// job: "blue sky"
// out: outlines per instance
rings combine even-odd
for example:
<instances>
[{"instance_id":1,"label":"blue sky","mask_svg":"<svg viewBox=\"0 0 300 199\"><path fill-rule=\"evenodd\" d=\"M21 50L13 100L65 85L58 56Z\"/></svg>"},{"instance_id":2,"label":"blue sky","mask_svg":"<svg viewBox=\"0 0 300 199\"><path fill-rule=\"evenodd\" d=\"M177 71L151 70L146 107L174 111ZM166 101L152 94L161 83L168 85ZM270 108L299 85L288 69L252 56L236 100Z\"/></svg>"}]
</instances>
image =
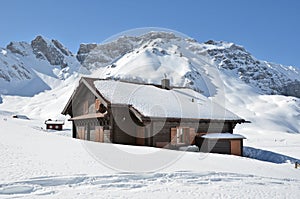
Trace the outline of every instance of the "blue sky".
<instances>
[{"instance_id":1,"label":"blue sky","mask_svg":"<svg viewBox=\"0 0 300 199\"><path fill-rule=\"evenodd\" d=\"M78 50L80 43L100 43L111 36L123 31L135 28L148 27L159 27L171 29L181 32L202 42L210 39L228 41L242 45L256 57L260 59L288 65L300 66L300 1L296 0L184 0L153 0L149 1L141 0L109 0L105 1L95 0L0 0L0 14L1 18L0 29L0 46L4 47L11 41L25 41L30 42L35 36L40 35L57 39L74 52Z\"/></svg>"}]
</instances>

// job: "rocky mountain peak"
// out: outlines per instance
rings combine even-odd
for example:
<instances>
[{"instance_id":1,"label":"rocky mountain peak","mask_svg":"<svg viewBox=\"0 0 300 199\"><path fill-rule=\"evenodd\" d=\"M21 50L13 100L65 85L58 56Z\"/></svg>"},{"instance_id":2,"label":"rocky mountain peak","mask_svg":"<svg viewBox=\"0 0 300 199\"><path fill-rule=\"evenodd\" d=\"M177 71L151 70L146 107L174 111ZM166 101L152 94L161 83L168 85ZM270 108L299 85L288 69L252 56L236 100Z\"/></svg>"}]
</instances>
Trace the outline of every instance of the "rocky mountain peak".
<instances>
[{"instance_id":1,"label":"rocky mountain peak","mask_svg":"<svg viewBox=\"0 0 300 199\"><path fill-rule=\"evenodd\" d=\"M77 58L81 64L85 67L89 69L100 67L104 67L120 57L133 50L142 46L147 45L147 43L151 43L153 41L159 42L158 40L160 39L160 42L170 42L172 40L181 40L181 37L177 36L173 33L167 32L151 32L138 36L122 36L112 41L107 42L103 44L81 44L77 54Z\"/></svg>"},{"instance_id":2,"label":"rocky mountain peak","mask_svg":"<svg viewBox=\"0 0 300 199\"><path fill-rule=\"evenodd\" d=\"M43 91L51 88L51 81L44 80L43 78L48 77L54 81L59 81L65 79L79 69L80 65L75 56L57 40L49 40L41 36L37 36L31 43L23 42L11 42L4 48L0 48L0 94L6 94L27 96L31 96Z\"/></svg>"},{"instance_id":3,"label":"rocky mountain peak","mask_svg":"<svg viewBox=\"0 0 300 199\"><path fill-rule=\"evenodd\" d=\"M60 43L56 40L51 41L41 36L37 36L33 41L32 39L31 45L34 53L38 59L45 59L52 65L58 65L62 67L63 68L67 66L67 64L64 60L66 55L67 56L72 56L72 53Z\"/></svg>"},{"instance_id":4,"label":"rocky mountain peak","mask_svg":"<svg viewBox=\"0 0 300 199\"><path fill-rule=\"evenodd\" d=\"M280 64L277 64L259 60L255 57L243 47L232 43L214 41L210 40L210 41L204 43L207 48L206 52L209 56L216 64L221 70L229 70L235 73L237 77L244 81L246 83L260 90L264 93L269 94L276 94L289 95L293 96L300 97L300 72L297 68L290 66L284 66Z\"/></svg>"},{"instance_id":5,"label":"rocky mountain peak","mask_svg":"<svg viewBox=\"0 0 300 199\"><path fill-rule=\"evenodd\" d=\"M73 56L73 54L65 47L57 40L51 39L53 40L51 40L55 47L61 51L61 53L62 53L66 56Z\"/></svg>"},{"instance_id":6,"label":"rocky mountain peak","mask_svg":"<svg viewBox=\"0 0 300 199\"><path fill-rule=\"evenodd\" d=\"M18 54L22 56L27 56L28 54L28 49L30 49L31 48L29 44L25 42L10 42L6 47L6 49L10 50L13 53Z\"/></svg>"}]
</instances>

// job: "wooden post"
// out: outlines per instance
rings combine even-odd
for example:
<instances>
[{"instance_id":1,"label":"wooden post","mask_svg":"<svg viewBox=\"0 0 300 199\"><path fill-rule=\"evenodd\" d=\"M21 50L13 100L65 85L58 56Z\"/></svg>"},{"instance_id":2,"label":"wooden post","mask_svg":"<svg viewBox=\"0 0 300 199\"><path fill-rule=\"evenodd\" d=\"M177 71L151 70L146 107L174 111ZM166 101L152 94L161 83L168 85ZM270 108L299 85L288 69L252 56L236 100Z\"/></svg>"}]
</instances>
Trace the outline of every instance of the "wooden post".
<instances>
[{"instance_id":1,"label":"wooden post","mask_svg":"<svg viewBox=\"0 0 300 199\"><path fill-rule=\"evenodd\" d=\"M296 162L295 163L295 168L297 169L298 168L298 164L300 163Z\"/></svg>"},{"instance_id":2,"label":"wooden post","mask_svg":"<svg viewBox=\"0 0 300 199\"><path fill-rule=\"evenodd\" d=\"M195 139L196 135L195 128L190 128L189 135L190 136L189 139L189 143L190 145L194 145L195 143Z\"/></svg>"},{"instance_id":3,"label":"wooden post","mask_svg":"<svg viewBox=\"0 0 300 199\"><path fill-rule=\"evenodd\" d=\"M175 146L177 143L177 128L171 128L170 140L171 144L171 145Z\"/></svg>"}]
</instances>

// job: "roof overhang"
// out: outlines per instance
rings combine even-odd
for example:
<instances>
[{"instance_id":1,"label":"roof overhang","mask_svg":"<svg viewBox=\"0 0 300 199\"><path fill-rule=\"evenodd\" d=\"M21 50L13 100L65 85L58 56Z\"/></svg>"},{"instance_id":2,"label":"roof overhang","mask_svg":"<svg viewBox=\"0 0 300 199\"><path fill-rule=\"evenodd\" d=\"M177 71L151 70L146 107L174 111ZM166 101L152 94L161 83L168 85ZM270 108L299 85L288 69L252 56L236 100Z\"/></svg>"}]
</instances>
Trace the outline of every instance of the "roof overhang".
<instances>
[{"instance_id":1,"label":"roof overhang","mask_svg":"<svg viewBox=\"0 0 300 199\"><path fill-rule=\"evenodd\" d=\"M49 120L45 121L45 124L52 125L64 125L64 121L57 121L53 120L55 121Z\"/></svg>"},{"instance_id":2,"label":"roof overhang","mask_svg":"<svg viewBox=\"0 0 300 199\"><path fill-rule=\"evenodd\" d=\"M163 121L161 120L170 121L176 121L180 122L184 121L191 122L191 121L194 122L211 123L237 123L235 124L239 123L239 124L243 123L247 123L248 121L243 120L245 119L213 119L195 118L183 118L165 117L148 117L142 116L142 120L146 122L153 121Z\"/></svg>"},{"instance_id":3,"label":"roof overhang","mask_svg":"<svg viewBox=\"0 0 300 199\"><path fill-rule=\"evenodd\" d=\"M90 114L78 116L71 118L68 120L71 121L80 120L89 119L104 118L106 114L96 113L94 114Z\"/></svg>"},{"instance_id":4,"label":"roof overhang","mask_svg":"<svg viewBox=\"0 0 300 199\"><path fill-rule=\"evenodd\" d=\"M82 77L79 82L79 84L74 91L69 99L62 112L61 113L61 114L66 115L68 114L70 109L72 106L72 102L75 97L82 87L83 86L87 87L95 96L96 97L101 100L101 102L106 108L110 102L109 102L103 97L101 95L87 80L89 79L92 83L92 85L94 81L98 80L100 79L88 78Z\"/></svg>"},{"instance_id":5,"label":"roof overhang","mask_svg":"<svg viewBox=\"0 0 300 199\"><path fill-rule=\"evenodd\" d=\"M246 139L245 137L239 134L223 133L207 133L209 134L202 135L201 138L213 140L219 140L221 139L226 140L241 139Z\"/></svg>"}]
</instances>

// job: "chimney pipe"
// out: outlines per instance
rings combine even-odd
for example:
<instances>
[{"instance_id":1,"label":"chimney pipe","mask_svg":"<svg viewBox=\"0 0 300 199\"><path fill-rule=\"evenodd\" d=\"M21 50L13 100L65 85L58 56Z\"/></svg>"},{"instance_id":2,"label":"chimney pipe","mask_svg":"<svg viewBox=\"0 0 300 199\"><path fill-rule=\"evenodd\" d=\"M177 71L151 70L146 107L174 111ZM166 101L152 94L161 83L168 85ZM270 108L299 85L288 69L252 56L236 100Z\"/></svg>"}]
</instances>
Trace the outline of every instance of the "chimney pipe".
<instances>
[{"instance_id":1,"label":"chimney pipe","mask_svg":"<svg viewBox=\"0 0 300 199\"><path fill-rule=\"evenodd\" d=\"M162 79L161 81L161 85L163 89L171 90L169 89L171 89L170 84L170 79L164 78L166 79Z\"/></svg>"}]
</instances>

